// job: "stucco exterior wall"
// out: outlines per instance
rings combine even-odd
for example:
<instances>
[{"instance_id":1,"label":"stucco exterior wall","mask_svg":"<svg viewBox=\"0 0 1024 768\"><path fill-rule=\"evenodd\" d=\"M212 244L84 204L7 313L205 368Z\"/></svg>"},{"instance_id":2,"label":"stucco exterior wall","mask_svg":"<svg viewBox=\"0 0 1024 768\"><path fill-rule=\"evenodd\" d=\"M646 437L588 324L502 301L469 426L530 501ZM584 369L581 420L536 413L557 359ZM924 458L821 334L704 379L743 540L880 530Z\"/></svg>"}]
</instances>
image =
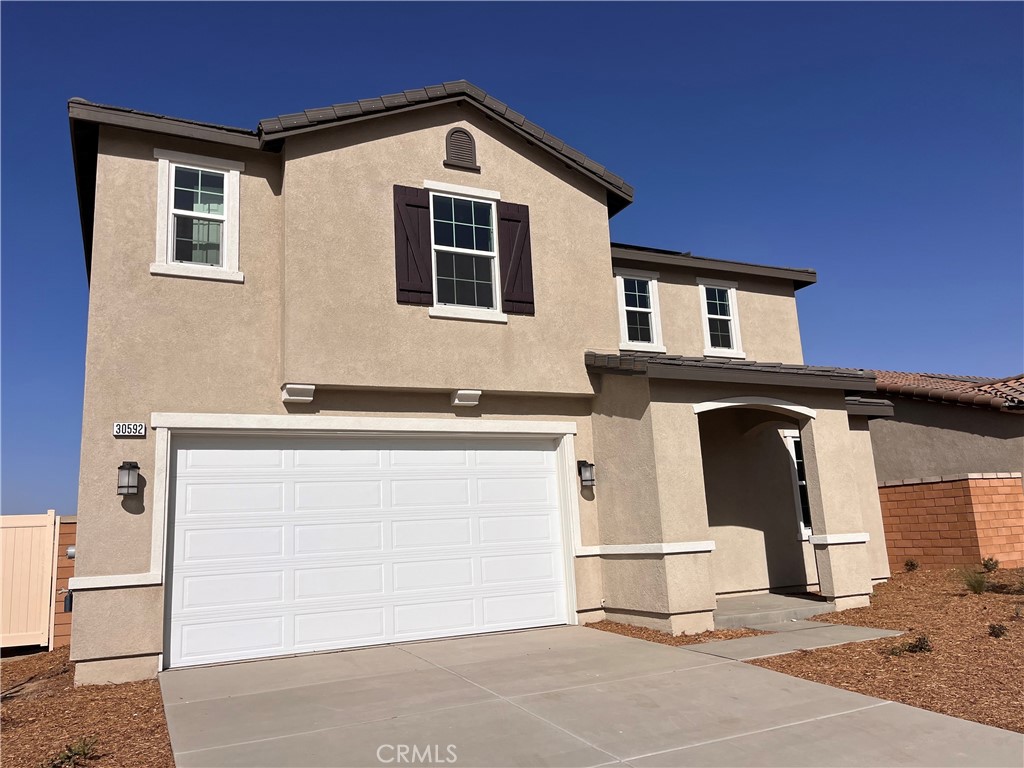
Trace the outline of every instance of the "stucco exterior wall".
<instances>
[{"instance_id":1,"label":"stucco exterior wall","mask_svg":"<svg viewBox=\"0 0 1024 768\"><path fill-rule=\"evenodd\" d=\"M698 276L737 283L738 324L744 353L751 360L803 364L803 358L794 287L791 281L710 271L697 271L658 264L647 269L658 272L658 292L663 338L667 353L688 356L703 356L705 348L704 331L701 307L702 291L697 282ZM635 263L621 261L615 264L624 268L636 267Z\"/></svg>"},{"instance_id":2,"label":"stucco exterior wall","mask_svg":"<svg viewBox=\"0 0 1024 768\"><path fill-rule=\"evenodd\" d=\"M324 131L291 138L285 146L285 279L284 368L287 381L348 386L467 388L493 391L592 394L591 384L581 361L587 348L614 348L618 341L617 307L611 261L607 211L604 190L491 123L470 108L440 107L400 116L380 118L337 131ZM500 192L501 200L529 206L536 316L510 316L506 324L427 317L429 308L396 304L393 184L422 187L425 179ZM443 168L445 136L454 124L468 129L476 139L479 174Z\"/></svg>"},{"instance_id":3,"label":"stucco exterior wall","mask_svg":"<svg viewBox=\"0 0 1024 768\"><path fill-rule=\"evenodd\" d=\"M908 479L968 473L1011 472L1024 470L1024 415L997 412L983 409L924 402L896 397L892 399L895 415L889 419L872 420L870 427L876 472L879 482L895 482Z\"/></svg>"}]
</instances>

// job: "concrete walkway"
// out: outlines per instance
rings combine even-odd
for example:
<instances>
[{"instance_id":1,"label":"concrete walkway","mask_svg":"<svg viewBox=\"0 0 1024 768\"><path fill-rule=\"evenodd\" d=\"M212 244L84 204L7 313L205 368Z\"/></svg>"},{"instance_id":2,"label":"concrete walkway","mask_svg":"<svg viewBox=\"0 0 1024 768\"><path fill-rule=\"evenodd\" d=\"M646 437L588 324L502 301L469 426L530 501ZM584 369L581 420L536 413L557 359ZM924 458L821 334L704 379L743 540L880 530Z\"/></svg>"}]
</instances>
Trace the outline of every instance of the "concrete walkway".
<instances>
[{"instance_id":1,"label":"concrete walkway","mask_svg":"<svg viewBox=\"0 0 1024 768\"><path fill-rule=\"evenodd\" d=\"M805 621L789 621L755 625L750 628L774 633L770 634L687 646L689 650L731 660L746 660L790 653L797 650L804 650L896 636L903 634L897 631Z\"/></svg>"},{"instance_id":2,"label":"concrete walkway","mask_svg":"<svg viewBox=\"0 0 1024 768\"><path fill-rule=\"evenodd\" d=\"M372 766L400 764L478 766L591 766L623 764L641 766L1023 766L1024 736L817 684L704 652L661 645L581 627L564 627L166 672L160 678L176 762L182 768L233 766Z\"/></svg>"}]
</instances>

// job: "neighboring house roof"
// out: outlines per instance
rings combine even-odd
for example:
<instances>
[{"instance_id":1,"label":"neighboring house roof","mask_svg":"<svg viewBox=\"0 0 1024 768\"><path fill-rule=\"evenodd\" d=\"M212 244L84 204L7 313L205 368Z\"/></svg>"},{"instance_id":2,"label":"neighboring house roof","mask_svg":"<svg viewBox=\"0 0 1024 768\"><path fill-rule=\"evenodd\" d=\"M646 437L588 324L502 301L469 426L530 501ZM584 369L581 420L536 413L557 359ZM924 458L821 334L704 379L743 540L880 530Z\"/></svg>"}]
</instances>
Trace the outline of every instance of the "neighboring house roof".
<instances>
[{"instance_id":1,"label":"neighboring house roof","mask_svg":"<svg viewBox=\"0 0 1024 768\"><path fill-rule=\"evenodd\" d=\"M875 372L877 392L914 399L1007 411L1024 409L1024 374L1016 375L1002 379L993 379L984 377L890 371L879 370Z\"/></svg>"},{"instance_id":2,"label":"neighboring house roof","mask_svg":"<svg viewBox=\"0 0 1024 768\"><path fill-rule=\"evenodd\" d=\"M586 365L590 370L624 374L640 374L650 378L698 380L836 389L869 392L875 389L874 375L869 371L857 369L724 359L630 352L608 353L588 351L585 356Z\"/></svg>"},{"instance_id":3,"label":"neighboring house roof","mask_svg":"<svg viewBox=\"0 0 1024 768\"><path fill-rule=\"evenodd\" d=\"M110 125L264 151L278 151L282 140L292 135L444 103L470 104L535 146L556 157L568 167L598 183L606 189L609 215L613 215L633 202L634 188L608 169L567 144L468 81L460 80L392 94L260 120L258 131L168 116L121 107L95 103L76 97L68 101L73 153L85 252L87 276L90 271L98 129L98 125Z\"/></svg>"},{"instance_id":4,"label":"neighboring house roof","mask_svg":"<svg viewBox=\"0 0 1024 768\"><path fill-rule=\"evenodd\" d=\"M813 269L780 267L716 259L700 256L696 256L689 252L681 252L612 242L611 246L612 258L643 263L663 264L753 275L792 280L797 290L815 283L817 279L816 273Z\"/></svg>"}]
</instances>

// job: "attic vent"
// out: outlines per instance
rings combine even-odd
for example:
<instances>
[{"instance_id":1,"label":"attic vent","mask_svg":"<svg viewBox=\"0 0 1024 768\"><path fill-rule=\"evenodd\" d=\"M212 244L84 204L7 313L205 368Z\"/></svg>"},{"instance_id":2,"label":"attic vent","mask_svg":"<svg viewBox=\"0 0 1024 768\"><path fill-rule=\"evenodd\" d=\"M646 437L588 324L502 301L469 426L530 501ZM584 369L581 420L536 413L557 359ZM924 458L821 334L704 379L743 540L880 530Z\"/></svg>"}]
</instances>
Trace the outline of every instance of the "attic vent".
<instances>
[{"instance_id":1,"label":"attic vent","mask_svg":"<svg viewBox=\"0 0 1024 768\"><path fill-rule=\"evenodd\" d=\"M475 143L471 134L463 128L453 128L446 136L446 158L443 166L463 170L480 171L476 161Z\"/></svg>"}]
</instances>

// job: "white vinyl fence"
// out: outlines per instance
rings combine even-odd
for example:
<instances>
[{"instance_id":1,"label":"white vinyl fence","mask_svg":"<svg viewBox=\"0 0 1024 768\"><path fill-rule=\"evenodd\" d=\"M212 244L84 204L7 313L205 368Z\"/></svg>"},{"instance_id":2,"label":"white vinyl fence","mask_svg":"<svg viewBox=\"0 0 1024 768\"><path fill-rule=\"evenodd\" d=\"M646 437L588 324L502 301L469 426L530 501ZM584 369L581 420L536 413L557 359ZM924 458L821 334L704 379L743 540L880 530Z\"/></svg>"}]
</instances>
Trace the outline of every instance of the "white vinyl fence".
<instances>
[{"instance_id":1,"label":"white vinyl fence","mask_svg":"<svg viewBox=\"0 0 1024 768\"><path fill-rule=\"evenodd\" d=\"M49 646L52 638L56 575L58 531L54 509L43 515L0 515L0 571L2 599L0 603L0 647L32 645Z\"/></svg>"}]
</instances>

